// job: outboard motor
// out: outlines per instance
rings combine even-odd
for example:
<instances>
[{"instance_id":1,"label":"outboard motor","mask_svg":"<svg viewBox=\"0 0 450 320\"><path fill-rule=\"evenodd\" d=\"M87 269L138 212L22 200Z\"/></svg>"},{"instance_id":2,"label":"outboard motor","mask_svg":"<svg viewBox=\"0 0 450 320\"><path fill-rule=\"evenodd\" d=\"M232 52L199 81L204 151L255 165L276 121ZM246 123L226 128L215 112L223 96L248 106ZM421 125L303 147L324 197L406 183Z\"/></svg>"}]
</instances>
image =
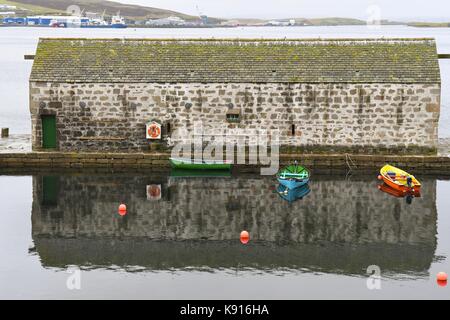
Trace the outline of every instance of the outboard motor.
<instances>
[{"instance_id":1,"label":"outboard motor","mask_svg":"<svg viewBox=\"0 0 450 320\"><path fill-rule=\"evenodd\" d=\"M412 204L413 196L412 195L408 195L406 198L406 202L408 205Z\"/></svg>"},{"instance_id":2,"label":"outboard motor","mask_svg":"<svg viewBox=\"0 0 450 320\"><path fill-rule=\"evenodd\" d=\"M407 182L408 187L412 187L412 178L408 176L406 180Z\"/></svg>"}]
</instances>

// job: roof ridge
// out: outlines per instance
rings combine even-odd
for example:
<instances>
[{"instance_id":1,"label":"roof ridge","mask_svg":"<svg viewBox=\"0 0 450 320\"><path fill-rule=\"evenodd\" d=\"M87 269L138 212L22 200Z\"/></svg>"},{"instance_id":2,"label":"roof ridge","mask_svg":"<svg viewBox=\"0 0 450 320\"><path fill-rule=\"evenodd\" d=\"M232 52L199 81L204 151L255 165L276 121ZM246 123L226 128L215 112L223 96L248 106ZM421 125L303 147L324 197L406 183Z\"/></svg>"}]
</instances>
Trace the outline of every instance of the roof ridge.
<instances>
[{"instance_id":1,"label":"roof ridge","mask_svg":"<svg viewBox=\"0 0 450 320\"><path fill-rule=\"evenodd\" d=\"M230 83L316 83L440 83L440 78L436 42L429 38L415 38L401 39L397 38L341 39L204 39L126 39L44 38L39 42L30 79L35 81L90 82L106 82L205 83L225 82Z\"/></svg>"},{"instance_id":2,"label":"roof ridge","mask_svg":"<svg viewBox=\"0 0 450 320\"><path fill-rule=\"evenodd\" d=\"M435 41L435 38L429 37L394 38L384 38L386 37L378 38L64 38L42 37L41 36L40 41L113 41L124 41L131 42L135 41L176 42L311 42L315 41L317 42L321 41L328 42L365 42L369 41L378 42L401 41L409 42L412 41Z\"/></svg>"}]
</instances>

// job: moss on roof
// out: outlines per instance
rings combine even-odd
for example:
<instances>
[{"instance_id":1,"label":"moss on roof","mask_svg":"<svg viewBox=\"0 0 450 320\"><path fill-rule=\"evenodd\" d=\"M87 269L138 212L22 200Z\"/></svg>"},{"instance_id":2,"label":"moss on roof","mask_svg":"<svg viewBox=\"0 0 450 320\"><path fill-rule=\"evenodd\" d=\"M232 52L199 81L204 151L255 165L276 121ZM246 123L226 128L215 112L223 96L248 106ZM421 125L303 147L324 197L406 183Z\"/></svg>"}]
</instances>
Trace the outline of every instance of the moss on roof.
<instances>
[{"instance_id":1,"label":"moss on roof","mask_svg":"<svg viewBox=\"0 0 450 320\"><path fill-rule=\"evenodd\" d=\"M131 82L186 82L281 83L440 83L439 67L435 41L431 39L308 39L304 40L208 39L40 39L31 74L30 81L60 82L100 82L104 83Z\"/></svg>"}]
</instances>

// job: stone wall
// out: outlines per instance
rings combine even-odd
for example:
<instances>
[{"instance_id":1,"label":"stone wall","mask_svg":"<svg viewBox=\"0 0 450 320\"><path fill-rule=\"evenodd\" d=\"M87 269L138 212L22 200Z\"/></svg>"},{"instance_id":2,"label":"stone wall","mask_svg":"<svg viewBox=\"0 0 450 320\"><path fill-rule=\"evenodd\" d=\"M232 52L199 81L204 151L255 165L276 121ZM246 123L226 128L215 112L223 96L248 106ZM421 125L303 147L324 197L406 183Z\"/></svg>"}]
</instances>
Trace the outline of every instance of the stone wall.
<instances>
[{"instance_id":1,"label":"stone wall","mask_svg":"<svg viewBox=\"0 0 450 320\"><path fill-rule=\"evenodd\" d=\"M38 151L42 144L40 115L55 114L57 118L57 129L58 149L62 151L147 151L150 145L145 136L145 124L151 120L159 120L163 125L163 143L169 146L182 141L182 137L175 133L185 125L190 131L198 121L203 121L203 129L215 129L218 133L237 129L280 131L280 145L290 151L303 150L315 150L384 153L394 152L411 153L435 153L437 148L438 126L440 107L440 85L403 84L232 84L79 84L30 82L30 107L32 116L33 148ZM228 123L226 113L231 109L241 112L241 120L237 123ZM236 141L236 136L232 136L229 141Z\"/></svg>"},{"instance_id":2,"label":"stone wall","mask_svg":"<svg viewBox=\"0 0 450 320\"><path fill-rule=\"evenodd\" d=\"M84 153L74 152L34 152L30 153L0 153L0 171L5 172L21 172L29 170L67 169L71 170L90 169L107 171L130 170L160 171L169 169L170 165L169 158L171 153L122 153L88 152ZM331 171L336 170L347 172L350 168L354 171L368 171L376 175L380 168L387 163L400 167L420 176L424 173L450 175L450 157L442 156L416 156L400 155L322 154L297 154L280 154L279 161L280 166L292 164L295 160L311 169L315 169ZM269 166L250 164L248 156L245 163L233 165L233 170L242 171L252 171L260 173L260 168Z\"/></svg>"}]
</instances>

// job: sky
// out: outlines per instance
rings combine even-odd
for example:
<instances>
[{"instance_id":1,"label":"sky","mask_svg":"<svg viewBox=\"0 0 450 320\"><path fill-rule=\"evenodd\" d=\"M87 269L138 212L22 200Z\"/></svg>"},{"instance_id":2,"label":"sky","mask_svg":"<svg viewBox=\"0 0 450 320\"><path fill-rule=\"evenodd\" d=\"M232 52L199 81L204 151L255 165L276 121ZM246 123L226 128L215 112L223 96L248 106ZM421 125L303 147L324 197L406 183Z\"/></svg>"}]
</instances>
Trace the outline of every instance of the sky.
<instances>
[{"instance_id":1,"label":"sky","mask_svg":"<svg viewBox=\"0 0 450 320\"><path fill-rule=\"evenodd\" d=\"M197 6L202 14L214 17L231 18L261 18L265 19L303 17L309 18L320 17L329 17L333 16L366 19L375 12L379 12L382 19L398 20L437 21L450 21L450 0L444 0L115 0L124 3L137 4L160 8L173 10L193 15L198 15Z\"/></svg>"}]
</instances>

